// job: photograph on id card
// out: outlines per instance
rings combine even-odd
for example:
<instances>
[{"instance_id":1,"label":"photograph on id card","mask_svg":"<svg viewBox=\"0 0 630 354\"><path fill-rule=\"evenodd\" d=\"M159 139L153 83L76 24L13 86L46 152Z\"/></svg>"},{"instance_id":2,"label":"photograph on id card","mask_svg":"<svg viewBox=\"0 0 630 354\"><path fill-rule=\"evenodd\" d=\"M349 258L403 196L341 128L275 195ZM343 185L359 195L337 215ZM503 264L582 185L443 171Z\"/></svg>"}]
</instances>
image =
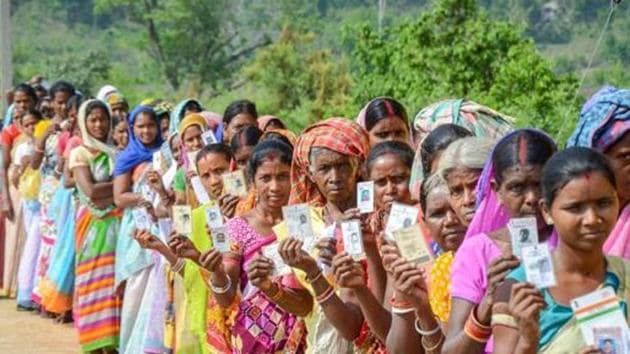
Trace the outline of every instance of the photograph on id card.
<instances>
[{"instance_id":1,"label":"photograph on id card","mask_svg":"<svg viewBox=\"0 0 630 354\"><path fill-rule=\"evenodd\" d=\"M310 215L310 210L307 204L298 204L294 205L282 207L283 217L287 224L288 231L290 237L302 240L303 241L307 238L312 238L313 234L312 227L312 223Z\"/></svg>"},{"instance_id":2,"label":"photograph on id card","mask_svg":"<svg viewBox=\"0 0 630 354\"><path fill-rule=\"evenodd\" d=\"M176 205L172 207L173 221L173 225L178 234L181 234L188 237L192 232L192 226L191 213L192 215L191 207L186 205Z\"/></svg>"},{"instance_id":3,"label":"photograph on id card","mask_svg":"<svg viewBox=\"0 0 630 354\"><path fill-rule=\"evenodd\" d=\"M204 143L204 146L217 143L217 141L213 131L212 130L208 130L202 134L202 139Z\"/></svg>"},{"instance_id":4,"label":"photograph on id card","mask_svg":"<svg viewBox=\"0 0 630 354\"><path fill-rule=\"evenodd\" d=\"M393 232L399 229L406 228L418 223L417 220L419 209L415 207L396 202L394 202L391 207L388 219L385 230L385 237L387 240L394 241Z\"/></svg>"},{"instance_id":5,"label":"photograph on id card","mask_svg":"<svg viewBox=\"0 0 630 354\"><path fill-rule=\"evenodd\" d=\"M357 206L361 213L370 213L374 211L374 181L367 181L365 182L359 182L357 185Z\"/></svg>"},{"instance_id":6,"label":"photograph on id card","mask_svg":"<svg viewBox=\"0 0 630 354\"><path fill-rule=\"evenodd\" d=\"M621 326L597 326L593 328L593 335L595 346L604 354L612 353L619 354L629 354L627 341L624 337L624 333Z\"/></svg>"},{"instance_id":7,"label":"photograph on id card","mask_svg":"<svg viewBox=\"0 0 630 354\"><path fill-rule=\"evenodd\" d=\"M547 243L543 243L532 246L527 246L522 249L522 257L526 275L527 281L533 284L540 289L556 286L556 281L554 272L553 263Z\"/></svg>"},{"instance_id":8,"label":"photograph on id card","mask_svg":"<svg viewBox=\"0 0 630 354\"><path fill-rule=\"evenodd\" d=\"M144 208L134 208L132 211L132 215L136 229L141 230L150 231L152 223L151 222L151 218Z\"/></svg>"},{"instance_id":9,"label":"photograph on id card","mask_svg":"<svg viewBox=\"0 0 630 354\"><path fill-rule=\"evenodd\" d=\"M535 217L528 217L524 218L512 218L508 223L508 230L510 234L512 248L512 252L517 258L521 259L522 249L523 247L537 245L539 240L538 235L537 221Z\"/></svg>"},{"instance_id":10,"label":"photograph on id card","mask_svg":"<svg viewBox=\"0 0 630 354\"><path fill-rule=\"evenodd\" d=\"M211 229L211 233L212 237L213 247L220 252L223 253L229 252L230 246L228 234L226 228L223 226Z\"/></svg>"},{"instance_id":11,"label":"photograph on id card","mask_svg":"<svg viewBox=\"0 0 630 354\"><path fill-rule=\"evenodd\" d=\"M341 222L341 227L344 245L344 251L357 260L363 259L365 255L364 250L362 236L361 224L359 220L350 220Z\"/></svg>"},{"instance_id":12,"label":"photograph on id card","mask_svg":"<svg viewBox=\"0 0 630 354\"><path fill-rule=\"evenodd\" d=\"M271 260L274 265L274 268L272 274L274 276L278 276L287 275L291 273L291 268L285 264L279 252L279 243L276 241L264 247L262 251L263 256Z\"/></svg>"},{"instance_id":13,"label":"photograph on id card","mask_svg":"<svg viewBox=\"0 0 630 354\"><path fill-rule=\"evenodd\" d=\"M224 226L223 217L221 213L220 207L216 204L210 206L205 209L206 219L206 224L210 229L219 228Z\"/></svg>"},{"instance_id":14,"label":"photograph on id card","mask_svg":"<svg viewBox=\"0 0 630 354\"><path fill-rule=\"evenodd\" d=\"M416 263L421 265L432 262L433 258L432 254L424 239L419 224L416 224L409 227L397 230L393 232L394 238L401 255L405 259L410 262Z\"/></svg>"},{"instance_id":15,"label":"photograph on id card","mask_svg":"<svg viewBox=\"0 0 630 354\"><path fill-rule=\"evenodd\" d=\"M246 197L248 193L247 188L247 184L242 170L238 170L233 172L224 174L223 177L224 188L226 193L235 196Z\"/></svg>"}]
</instances>

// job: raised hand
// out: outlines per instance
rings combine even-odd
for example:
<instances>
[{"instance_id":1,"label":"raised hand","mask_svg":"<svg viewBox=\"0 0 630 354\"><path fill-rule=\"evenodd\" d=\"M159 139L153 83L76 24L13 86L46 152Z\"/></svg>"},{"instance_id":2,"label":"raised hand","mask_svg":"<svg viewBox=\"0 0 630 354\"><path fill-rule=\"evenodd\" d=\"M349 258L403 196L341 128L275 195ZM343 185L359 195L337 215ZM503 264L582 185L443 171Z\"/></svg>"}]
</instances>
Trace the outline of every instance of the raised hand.
<instances>
[{"instance_id":1,"label":"raised hand","mask_svg":"<svg viewBox=\"0 0 630 354\"><path fill-rule=\"evenodd\" d=\"M271 276L273 269L273 262L267 258L261 255L259 255L247 263L245 270L249 280L252 285L264 291L270 289L272 285Z\"/></svg>"},{"instance_id":2,"label":"raised hand","mask_svg":"<svg viewBox=\"0 0 630 354\"><path fill-rule=\"evenodd\" d=\"M518 324L518 329L521 337L533 344L538 344L540 337L539 315L542 309L547 306L540 291L534 285L527 283L517 283L512 285L509 306L510 312Z\"/></svg>"},{"instance_id":3,"label":"raised hand","mask_svg":"<svg viewBox=\"0 0 630 354\"><path fill-rule=\"evenodd\" d=\"M361 264L355 261L351 256L344 252L333 257L332 267L336 282L339 286L356 290L366 287L365 272Z\"/></svg>"}]
</instances>

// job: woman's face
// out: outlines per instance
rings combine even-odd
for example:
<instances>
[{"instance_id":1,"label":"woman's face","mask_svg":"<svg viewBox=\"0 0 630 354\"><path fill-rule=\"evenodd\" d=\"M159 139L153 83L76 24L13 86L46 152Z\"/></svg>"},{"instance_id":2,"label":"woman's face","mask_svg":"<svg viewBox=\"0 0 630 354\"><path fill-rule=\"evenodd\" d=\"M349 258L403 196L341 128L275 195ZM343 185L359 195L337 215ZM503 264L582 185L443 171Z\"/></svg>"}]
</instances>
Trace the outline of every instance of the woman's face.
<instances>
[{"instance_id":1,"label":"woman's face","mask_svg":"<svg viewBox=\"0 0 630 354\"><path fill-rule=\"evenodd\" d=\"M29 137L33 137L35 128L38 122L38 119L34 116L30 114L26 114L28 115L23 116L21 120L20 129L25 135Z\"/></svg>"},{"instance_id":2,"label":"woman's face","mask_svg":"<svg viewBox=\"0 0 630 354\"><path fill-rule=\"evenodd\" d=\"M226 131L226 141L229 142L235 134L247 126L253 125L256 126L257 122L255 118L251 115L247 113L241 113L232 118L232 119L228 125Z\"/></svg>"},{"instance_id":3,"label":"woman's face","mask_svg":"<svg viewBox=\"0 0 630 354\"><path fill-rule=\"evenodd\" d=\"M199 160L197 164L198 173L203 185L211 198L220 198L223 188L222 175L228 172L230 163L223 154L215 153L209 153Z\"/></svg>"},{"instance_id":4,"label":"woman's face","mask_svg":"<svg viewBox=\"0 0 630 354\"><path fill-rule=\"evenodd\" d=\"M278 156L270 154L257 169L254 178L254 184L259 203L263 206L273 210L279 210L288 203L291 188L290 175L291 166L282 162Z\"/></svg>"},{"instance_id":5,"label":"woman's face","mask_svg":"<svg viewBox=\"0 0 630 354\"><path fill-rule=\"evenodd\" d=\"M181 157L181 142L179 135L170 140L171 141L170 146L173 157L177 162L179 166L180 165L182 164Z\"/></svg>"},{"instance_id":6,"label":"woman's face","mask_svg":"<svg viewBox=\"0 0 630 354\"><path fill-rule=\"evenodd\" d=\"M111 109L113 114L118 116L121 120L126 120L128 115L128 108L127 104L123 102L118 102L120 103L112 104Z\"/></svg>"},{"instance_id":7,"label":"woman's face","mask_svg":"<svg viewBox=\"0 0 630 354\"><path fill-rule=\"evenodd\" d=\"M357 181L357 166L355 166L350 156L338 153L321 147L311 158L310 164L311 166L311 178L328 202L332 203L338 206L346 205L350 202L354 195L354 187Z\"/></svg>"},{"instance_id":8,"label":"woman's face","mask_svg":"<svg viewBox=\"0 0 630 354\"><path fill-rule=\"evenodd\" d=\"M33 101L32 97L25 92L21 91L14 92L14 98L13 102L14 106L14 113L17 115L21 115L22 113L35 106L35 102Z\"/></svg>"},{"instance_id":9,"label":"woman's face","mask_svg":"<svg viewBox=\"0 0 630 354\"><path fill-rule=\"evenodd\" d=\"M389 208L394 201L406 204L412 204L411 200L411 196L409 188L410 168L403 163L400 158L393 154L386 154L377 158L372 164L369 173L369 179L374 182L375 205L377 210Z\"/></svg>"},{"instance_id":10,"label":"woman's face","mask_svg":"<svg viewBox=\"0 0 630 354\"><path fill-rule=\"evenodd\" d=\"M153 145L157 137L158 131L158 127L156 122L153 118L151 114L142 112L138 114L136 118L133 126L134 134L143 145L148 146Z\"/></svg>"},{"instance_id":11,"label":"woman's face","mask_svg":"<svg viewBox=\"0 0 630 354\"><path fill-rule=\"evenodd\" d=\"M426 211L424 217L424 221L432 236L442 249L446 251L456 251L463 241L466 229L451 207L449 199L449 192L447 188L443 187L437 187L429 192L426 199Z\"/></svg>"},{"instance_id":12,"label":"woman's face","mask_svg":"<svg viewBox=\"0 0 630 354\"><path fill-rule=\"evenodd\" d=\"M52 103L52 107L55 114L57 116L60 118L65 118L66 110L66 104L71 95L69 92L62 91L58 91L53 98Z\"/></svg>"},{"instance_id":13,"label":"woman's face","mask_svg":"<svg viewBox=\"0 0 630 354\"><path fill-rule=\"evenodd\" d=\"M69 109L68 108L67 115L68 127L71 127L69 128L74 129L76 126L76 122L78 118L78 111L76 106Z\"/></svg>"},{"instance_id":14,"label":"woman's face","mask_svg":"<svg viewBox=\"0 0 630 354\"><path fill-rule=\"evenodd\" d=\"M245 168L250 157L254 149L254 146L243 146L238 149L238 150L234 152L234 157L236 161L237 165L239 169L245 169Z\"/></svg>"},{"instance_id":15,"label":"woman's face","mask_svg":"<svg viewBox=\"0 0 630 354\"><path fill-rule=\"evenodd\" d=\"M591 172L570 181L556 193L556 197L551 206L543 208L545 217L552 220L562 242L572 248L587 252L595 250L601 250L606 239L615 226L619 212L619 203L615 187L600 172Z\"/></svg>"},{"instance_id":16,"label":"woman's face","mask_svg":"<svg viewBox=\"0 0 630 354\"><path fill-rule=\"evenodd\" d=\"M97 107L92 109L89 113L86 118L86 128L88 133L94 138L103 142L107 140L110 128L110 118L108 112L104 109L100 107Z\"/></svg>"},{"instance_id":17,"label":"woman's face","mask_svg":"<svg viewBox=\"0 0 630 354\"><path fill-rule=\"evenodd\" d=\"M460 167L452 170L446 178L449 191L449 201L454 211L464 226L468 227L473 218L475 212L476 196L476 186L482 170Z\"/></svg>"},{"instance_id":18,"label":"woman's face","mask_svg":"<svg viewBox=\"0 0 630 354\"><path fill-rule=\"evenodd\" d=\"M128 131L127 129L128 125L126 121L125 120L121 120L114 128L113 136L113 140L117 143L117 148L122 149L126 147L128 143Z\"/></svg>"},{"instance_id":19,"label":"woman's face","mask_svg":"<svg viewBox=\"0 0 630 354\"><path fill-rule=\"evenodd\" d=\"M608 149L605 153L609 158L615 174L619 196L620 204L622 208L630 201L630 132L627 132L623 137Z\"/></svg>"},{"instance_id":20,"label":"woman's face","mask_svg":"<svg viewBox=\"0 0 630 354\"><path fill-rule=\"evenodd\" d=\"M203 133L200 127L196 125L192 125L184 130L182 134L182 140L187 152L188 151L196 151L200 150L203 146L202 133Z\"/></svg>"},{"instance_id":21,"label":"woman's face","mask_svg":"<svg viewBox=\"0 0 630 354\"><path fill-rule=\"evenodd\" d=\"M270 129L286 129L286 128L282 122L278 119L273 119L266 125L265 130L266 131Z\"/></svg>"},{"instance_id":22,"label":"woman's face","mask_svg":"<svg viewBox=\"0 0 630 354\"><path fill-rule=\"evenodd\" d=\"M377 122L369 132L369 136L370 146L372 147L379 143L387 141L398 141L404 143L409 143L409 129L400 117L388 117Z\"/></svg>"},{"instance_id":23,"label":"woman's face","mask_svg":"<svg viewBox=\"0 0 630 354\"><path fill-rule=\"evenodd\" d=\"M514 166L507 169L503 172L501 185L498 185L493 181L493 187L497 193L499 200L513 218L527 217L532 216L536 217L539 227L545 226L545 223L540 209L541 191L540 183L542 175L542 166L536 165L526 165L524 166Z\"/></svg>"},{"instance_id":24,"label":"woman's face","mask_svg":"<svg viewBox=\"0 0 630 354\"><path fill-rule=\"evenodd\" d=\"M159 120L160 124L160 128L162 135L162 136L165 140L168 139L169 135L169 129L170 119L168 115L164 113Z\"/></svg>"}]
</instances>

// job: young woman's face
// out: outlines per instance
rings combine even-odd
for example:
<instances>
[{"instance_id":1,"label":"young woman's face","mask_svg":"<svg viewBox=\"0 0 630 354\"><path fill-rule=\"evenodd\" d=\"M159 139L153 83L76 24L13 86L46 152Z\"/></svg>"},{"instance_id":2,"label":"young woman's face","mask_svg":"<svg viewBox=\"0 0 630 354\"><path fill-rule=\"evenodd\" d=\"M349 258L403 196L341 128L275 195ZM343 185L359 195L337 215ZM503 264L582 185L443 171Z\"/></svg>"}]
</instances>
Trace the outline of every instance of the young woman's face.
<instances>
[{"instance_id":1,"label":"young woman's face","mask_svg":"<svg viewBox=\"0 0 630 354\"><path fill-rule=\"evenodd\" d=\"M411 204L411 196L409 188L409 180L411 172L409 167L404 164L395 154L386 154L377 158L372 164L369 173L369 179L374 182L374 192L375 206L377 210L389 208L394 201L406 204Z\"/></svg>"},{"instance_id":2,"label":"young woman's face","mask_svg":"<svg viewBox=\"0 0 630 354\"><path fill-rule=\"evenodd\" d=\"M325 197L327 201L336 205L343 205L349 203L354 195L354 190L357 180L356 166L354 166L350 156L342 154L326 149L322 148L311 157L311 177L313 181L317 186L319 190Z\"/></svg>"},{"instance_id":3,"label":"young woman's face","mask_svg":"<svg viewBox=\"0 0 630 354\"><path fill-rule=\"evenodd\" d=\"M203 146L202 131L200 127L196 125L192 125L184 130L181 135L183 143L187 151L196 151L200 150Z\"/></svg>"},{"instance_id":4,"label":"young woman's face","mask_svg":"<svg viewBox=\"0 0 630 354\"><path fill-rule=\"evenodd\" d=\"M499 200L507 210L513 218L536 216L539 227L544 226L545 224L540 208L541 192L540 182L542 175L542 166L536 165L527 165L523 166L514 166L507 169L503 172L501 185L492 184L498 196Z\"/></svg>"},{"instance_id":5,"label":"young woman's face","mask_svg":"<svg viewBox=\"0 0 630 354\"><path fill-rule=\"evenodd\" d=\"M369 132L369 136L370 146L372 147L382 142L389 141L398 141L404 143L409 143L409 129L400 117L388 117L390 118L383 119L376 123Z\"/></svg>"},{"instance_id":6,"label":"young woman's face","mask_svg":"<svg viewBox=\"0 0 630 354\"><path fill-rule=\"evenodd\" d=\"M122 149L126 147L128 143L128 131L127 129L128 125L126 121L127 120L121 120L114 128L113 136L112 136L114 141L116 142L117 148Z\"/></svg>"},{"instance_id":7,"label":"young woman's face","mask_svg":"<svg viewBox=\"0 0 630 354\"><path fill-rule=\"evenodd\" d=\"M258 199L262 205L274 210L279 210L288 203L291 188L290 175L290 164L283 163L278 156L271 155L262 162L262 163L257 169L254 178L254 184Z\"/></svg>"},{"instance_id":8,"label":"young woman's face","mask_svg":"<svg viewBox=\"0 0 630 354\"><path fill-rule=\"evenodd\" d=\"M556 193L556 197L551 206L543 208L545 217L552 220L562 242L572 248L587 252L597 249L601 249L606 239L616 223L619 212L619 203L615 187L600 172L591 172L570 181Z\"/></svg>"},{"instance_id":9,"label":"young woman's face","mask_svg":"<svg viewBox=\"0 0 630 354\"><path fill-rule=\"evenodd\" d=\"M153 118L151 114L145 113L138 113L133 126L134 134L138 139L141 143L147 146L153 145L157 137L158 131L158 127L156 122Z\"/></svg>"},{"instance_id":10,"label":"young woman's face","mask_svg":"<svg viewBox=\"0 0 630 354\"><path fill-rule=\"evenodd\" d=\"M71 95L69 92L62 91L58 91L53 98L52 103L52 107L55 114L57 116L61 118L65 118L66 110L66 104Z\"/></svg>"},{"instance_id":11,"label":"young woman's face","mask_svg":"<svg viewBox=\"0 0 630 354\"><path fill-rule=\"evenodd\" d=\"M38 122L38 118L32 115L28 114L24 116L21 118L20 129L26 136L30 137L33 137L35 128Z\"/></svg>"},{"instance_id":12,"label":"young woman's face","mask_svg":"<svg viewBox=\"0 0 630 354\"><path fill-rule=\"evenodd\" d=\"M13 102L14 106L14 114L21 115L22 113L35 106L35 102L33 101L32 97L25 92L21 91L14 92L14 98Z\"/></svg>"},{"instance_id":13,"label":"young woman's face","mask_svg":"<svg viewBox=\"0 0 630 354\"><path fill-rule=\"evenodd\" d=\"M68 127L71 127L69 128L74 129L76 126L76 122L78 118L78 112L77 107L71 107L71 108L67 110L67 115Z\"/></svg>"},{"instance_id":14,"label":"young woman's face","mask_svg":"<svg viewBox=\"0 0 630 354\"><path fill-rule=\"evenodd\" d=\"M431 190L428 194L426 200L426 211L424 217L425 223L431 235L443 250L448 251L456 251L463 241L466 229L451 207L449 199L449 190L445 187L439 187Z\"/></svg>"},{"instance_id":15,"label":"young woman's face","mask_svg":"<svg viewBox=\"0 0 630 354\"><path fill-rule=\"evenodd\" d=\"M243 146L238 149L238 150L234 152L234 157L236 161L237 165L239 169L245 169L248 161L254 149L254 146Z\"/></svg>"},{"instance_id":16,"label":"young woman's face","mask_svg":"<svg viewBox=\"0 0 630 354\"><path fill-rule=\"evenodd\" d=\"M251 125L256 126L257 122L255 118L251 115L246 113L241 113L232 118L232 119L228 125L226 130L226 134L225 138L227 142L230 142L233 136L238 132L247 126Z\"/></svg>"},{"instance_id":17,"label":"young woman's face","mask_svg":"<svg viewBox=\"0 0 630 354\"><path fill-rule=\"evenodd\" d=\"M468 226L472 220L475 212L476 196L476 186L482 170L459 167L451 171L446 178L450 196L449 197L450 204L463 225Z\"/></svg>"},{"instance_id":18,"label":"young woman's face","mask_svg":"<svg viewBox=\"0 0 630 354\"><path fill-rule=\"evenodd\" d=\"M108 112L104 109L100 107L96 107L90 111L86 118L86 128L88 133L93 137L98 140L102 141L106 141L109 133L110 127L110 118Z\"/></svg>"},{"instance_id":19,"label":"young woman's face","mask_svg":"<svg viewBox=\"0 0 630 354\"><path fill-rule=\"evenodd\" d=\"M229 172L229 165L230 163L223 154L215 153L211 153L204 156L197 164L199 176L210 197L215 199L220 197L223 189L222 175Z\"/></svg>"},{"instance_id":20,"label":"young woman's face","mask_svg":"<svg viewBox=\"0 0 630 354\"><path fill-rule=\"evenodd\" d=\"M605 153L610 159L615 174L619 196L620 204L622 208L630 201L630 132L628 132L618 141L608 149Z\"/></svg>"}]
</instances>

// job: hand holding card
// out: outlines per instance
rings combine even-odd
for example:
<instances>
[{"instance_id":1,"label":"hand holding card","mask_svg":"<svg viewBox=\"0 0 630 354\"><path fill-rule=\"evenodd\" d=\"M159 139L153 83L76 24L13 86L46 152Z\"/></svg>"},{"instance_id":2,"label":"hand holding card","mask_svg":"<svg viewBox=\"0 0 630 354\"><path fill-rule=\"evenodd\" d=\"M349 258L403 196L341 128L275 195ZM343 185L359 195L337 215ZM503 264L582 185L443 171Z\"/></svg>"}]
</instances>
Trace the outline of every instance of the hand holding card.
<instances>
[{"instance_id":1,"label":"hand holding card","mask_svg":"<svg viewBox=\"0 0 630 354\"><path fill-rule=\"evenodd\" d=\"M276 240L276 242L270 244L264 247L262 252L263 256L271 260L274 265L274 269L272 275L275 276L279 276L291 274L291 268L285 264L279 252L279 244Z\"/></svg>"}]
</instances>

